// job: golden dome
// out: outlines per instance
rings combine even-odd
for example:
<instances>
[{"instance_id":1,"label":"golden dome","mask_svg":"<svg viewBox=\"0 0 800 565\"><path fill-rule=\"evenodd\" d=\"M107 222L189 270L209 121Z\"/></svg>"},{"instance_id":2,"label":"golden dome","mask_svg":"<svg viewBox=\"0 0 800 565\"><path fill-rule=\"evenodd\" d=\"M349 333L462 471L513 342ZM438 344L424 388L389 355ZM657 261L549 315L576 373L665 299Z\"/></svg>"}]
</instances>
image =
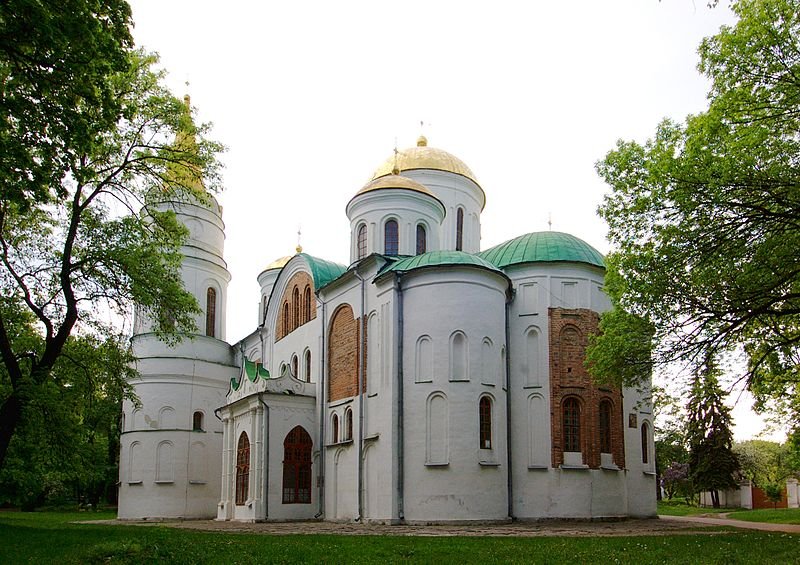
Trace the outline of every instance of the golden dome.
<instances>
[{"instance_id":1,"label":"golden dome","mask_svg":"<svg viewBox=\"0 0 800 565\"><path fill-rule=\"evenodd\" d=\"M294 256L285 256L280 258L279 258L267 265L264 270L267 270L283 268Z\"/></svg>"},{"instance_id":2,"label":"golden dome","mask_svg":"<svg viewBox=\"0 0 800 565\"><path fill-rule=\"evenodd\" d=\"M403 176L392 174L388 174L374 179L369 182L356 193L356 196L369 192L385 189L401 189L415 191L436 198L434 194L425 186L413 180Z\"/></svg>"},{"instance_id":3,"label":"golden dome","mask_svg":"<svg viewBox=\"0 0 800 565\"><path fill-rule=\"evenodd\" d=\"M416 169L431 169L454 173L465 177L479 184L470 168L459 159L446 151L428 146L425 136L420 136L415 147L409 148L398 152L386 160L373 174L372 179L376 179L391 174L395 168L401 172Z\"/></svg>"}]
</instances>

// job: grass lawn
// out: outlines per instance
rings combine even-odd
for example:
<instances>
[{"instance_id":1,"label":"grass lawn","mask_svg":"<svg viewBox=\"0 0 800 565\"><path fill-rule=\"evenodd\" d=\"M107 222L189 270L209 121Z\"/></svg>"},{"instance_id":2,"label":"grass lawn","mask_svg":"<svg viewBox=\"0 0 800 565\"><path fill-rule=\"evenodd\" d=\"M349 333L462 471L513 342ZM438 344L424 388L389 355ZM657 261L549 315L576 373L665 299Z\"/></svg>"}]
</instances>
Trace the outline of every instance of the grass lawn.
<instances>
[{"instance_id":1,"label":"grass lawn","mask_svg":"<svg viewBox=\"0 0 800 565\"><path fill-rule=\"evenodd\" d=\"M729 518L740 520L756 522L778 523L787 524L800 524L800 509L795 508L791 509L771 509L745 510L733 512L729 514Z\"/></svg>"},{"instance_id":2,"label":"grass lawn","mask_svg":"<svg viewBox=\"0 0 800 565\"><path fill-rule=\"evenodd\" d=\"M579 563L602 562L645 563L799 563L798 536L757 532L728 532L706 535L646 536L638 537L552 537L548 538L478 537L403 537L308 535L278 536L181 530L158 526L121 526L70 524L74 520L110 518L111 514L0 512L0 563L186 563L358 563L415 562L462 563L483 562L506 563Z\"/></svg>"},{"instance_id":3,"label":"grass lawn","mask_svg":"<svg viewBox=\"0 0 800 565\"><path fill-rule=\"evenodd\" d=\"M707 507L703 507L687 504L685 501L676 499L671 501L658 501L657 513L661 515L682 516L702 514L719 513L731 512L738 509L724 508L715 509Z\"/></svg>"}]
</instances>

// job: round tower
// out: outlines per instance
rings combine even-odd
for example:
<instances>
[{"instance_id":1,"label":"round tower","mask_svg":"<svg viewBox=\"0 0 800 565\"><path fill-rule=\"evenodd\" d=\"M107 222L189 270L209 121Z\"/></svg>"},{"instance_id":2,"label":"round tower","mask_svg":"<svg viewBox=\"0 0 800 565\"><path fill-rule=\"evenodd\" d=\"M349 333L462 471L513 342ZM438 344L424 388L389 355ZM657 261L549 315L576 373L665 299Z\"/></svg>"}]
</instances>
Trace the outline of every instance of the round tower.
<instances>
[{"instance_id":1,"label":"round tower","mask_svg":"<svg viewBox=\"0 0 800 565\"><path fill-rule=\"evenodd\" d=\"M440 227L439 237L440 247L436 249L464 251L470 253L480 252L480 215L485 205L485 193L478 183L475 176L468 166L458 158L444 150L428 146L427 138L420 136L415 147L408 148L397 152L386 160L375 172L372 178L376 180L391 174L395 171L407 178L423 185L443 204L446 212Z\"/></svg>"},{"instance_id":2,"label":"round tower","mask_svg":"<svg viewBox=\"0 0 800 565\"><path fill-rule=\"evenodd\" d=\"M351 199L346 208L346 212L351 224L351 263L373 253L388 255L415 255L440 248L440 233L445 214L444 204L425 186L409 178L394 173L370 181Z\"/></svg>"},{"instance_id":3,"label":"round tower","mask_svg":"<svg viewBox=\"0 0 800 565\"><path fill-rule=\"evenodd\" d=\"M230 278L223 256L224 230L221 207L193 172L179 178L180 170L168 170L175 182L186 188L182 194L167 192L147 206L159 211L173 210L178 221L188 229L189 234L181 250L184 257L181 267L181 275L185 289L193 294L202 311L196 316L196 332L175 344L164 343L153 331L153 322L137 312L132 340L139 378L131 383L139 402L124 401L123 406L123 429L121 437L119 519L164 518L207 518L215 516L220 480L220 467L214 463L222 449L222 428L213 411L224 404L230 378L235 372L231 347L224 341L227 289ZM174 144L195 144L194 137L181 131Z\"/></svg>"}]
</instances>

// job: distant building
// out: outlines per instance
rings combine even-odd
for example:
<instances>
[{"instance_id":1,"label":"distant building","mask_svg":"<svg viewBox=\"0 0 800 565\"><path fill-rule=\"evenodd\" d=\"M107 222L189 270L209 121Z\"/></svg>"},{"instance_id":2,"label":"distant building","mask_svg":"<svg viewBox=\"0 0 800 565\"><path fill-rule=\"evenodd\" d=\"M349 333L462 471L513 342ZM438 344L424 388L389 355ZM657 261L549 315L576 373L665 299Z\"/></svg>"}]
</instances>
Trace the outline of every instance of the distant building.
<instances>
[{"instance_id":1,"label":"distant building","mask_svg":"<svg viewBox=\"0 0 800 565\"><path fill-rule=\"evenodd\" d=\"M210 194L205 202L168 202L191 233L184 250L183 278L205 312L196 320L203 333L172 347L157 340L145 319L138 318L133 343L141 376L134 384L142 406L125 403L121 446L119 519L215 517L222 520L359 520L398 523L521 519L653 516L656 512L652 413L648 403L637 390L599 387L592 383L583 365L587 336L597 330L599 313L611 308L603 292L604 266L602 254L575 236L554 232L529 233L480 252L480 218L486 195L469 168L452 154L430 147L422 136L416 145L387 160L345 206L351 223L350 266L343 266L300 252L272 263L257 277L261 288L256 330L235 345L224 342L228 274L223 256L224 227L219 206Z\"/></svg>"}]
</instances>

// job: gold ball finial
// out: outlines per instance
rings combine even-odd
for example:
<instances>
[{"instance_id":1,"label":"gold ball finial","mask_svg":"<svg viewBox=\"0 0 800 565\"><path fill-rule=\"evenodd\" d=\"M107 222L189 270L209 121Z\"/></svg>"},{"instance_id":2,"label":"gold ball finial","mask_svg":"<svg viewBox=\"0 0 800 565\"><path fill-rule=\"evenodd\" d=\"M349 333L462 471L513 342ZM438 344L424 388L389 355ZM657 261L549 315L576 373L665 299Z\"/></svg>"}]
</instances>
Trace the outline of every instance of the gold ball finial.
<instances>
[{"instance_id":1,"label":"gold ball finial","mask_svg":"<svg viewBox=\"0 0 800 565\"><path fill-rule=\"evenodd\" d=\"M184 103L187 109L190 109L191 105L190 104L190 96L188 93L183 96Z\"/></svg>"},{"instance_id":2,"label":"gold ball finial","mask_svg":"<svg viewBox=\"0 0 800 565\"><path fill-rule=\"evenodd\" d=\"M427 139L424 135L420 135L417 141L417 146L420 147L426 147L427 145Z\"/></svg>"},{"instance_id":3,"label":"gold ball finial","mask_svg":"<svg viewBox=\"0 0 800 565\"><path fill-rule=\"evenodd\" d=\"M296 253L302 253L303 249L301 245L298 244L296 247Z\"/></svg>"}]
</instances>

